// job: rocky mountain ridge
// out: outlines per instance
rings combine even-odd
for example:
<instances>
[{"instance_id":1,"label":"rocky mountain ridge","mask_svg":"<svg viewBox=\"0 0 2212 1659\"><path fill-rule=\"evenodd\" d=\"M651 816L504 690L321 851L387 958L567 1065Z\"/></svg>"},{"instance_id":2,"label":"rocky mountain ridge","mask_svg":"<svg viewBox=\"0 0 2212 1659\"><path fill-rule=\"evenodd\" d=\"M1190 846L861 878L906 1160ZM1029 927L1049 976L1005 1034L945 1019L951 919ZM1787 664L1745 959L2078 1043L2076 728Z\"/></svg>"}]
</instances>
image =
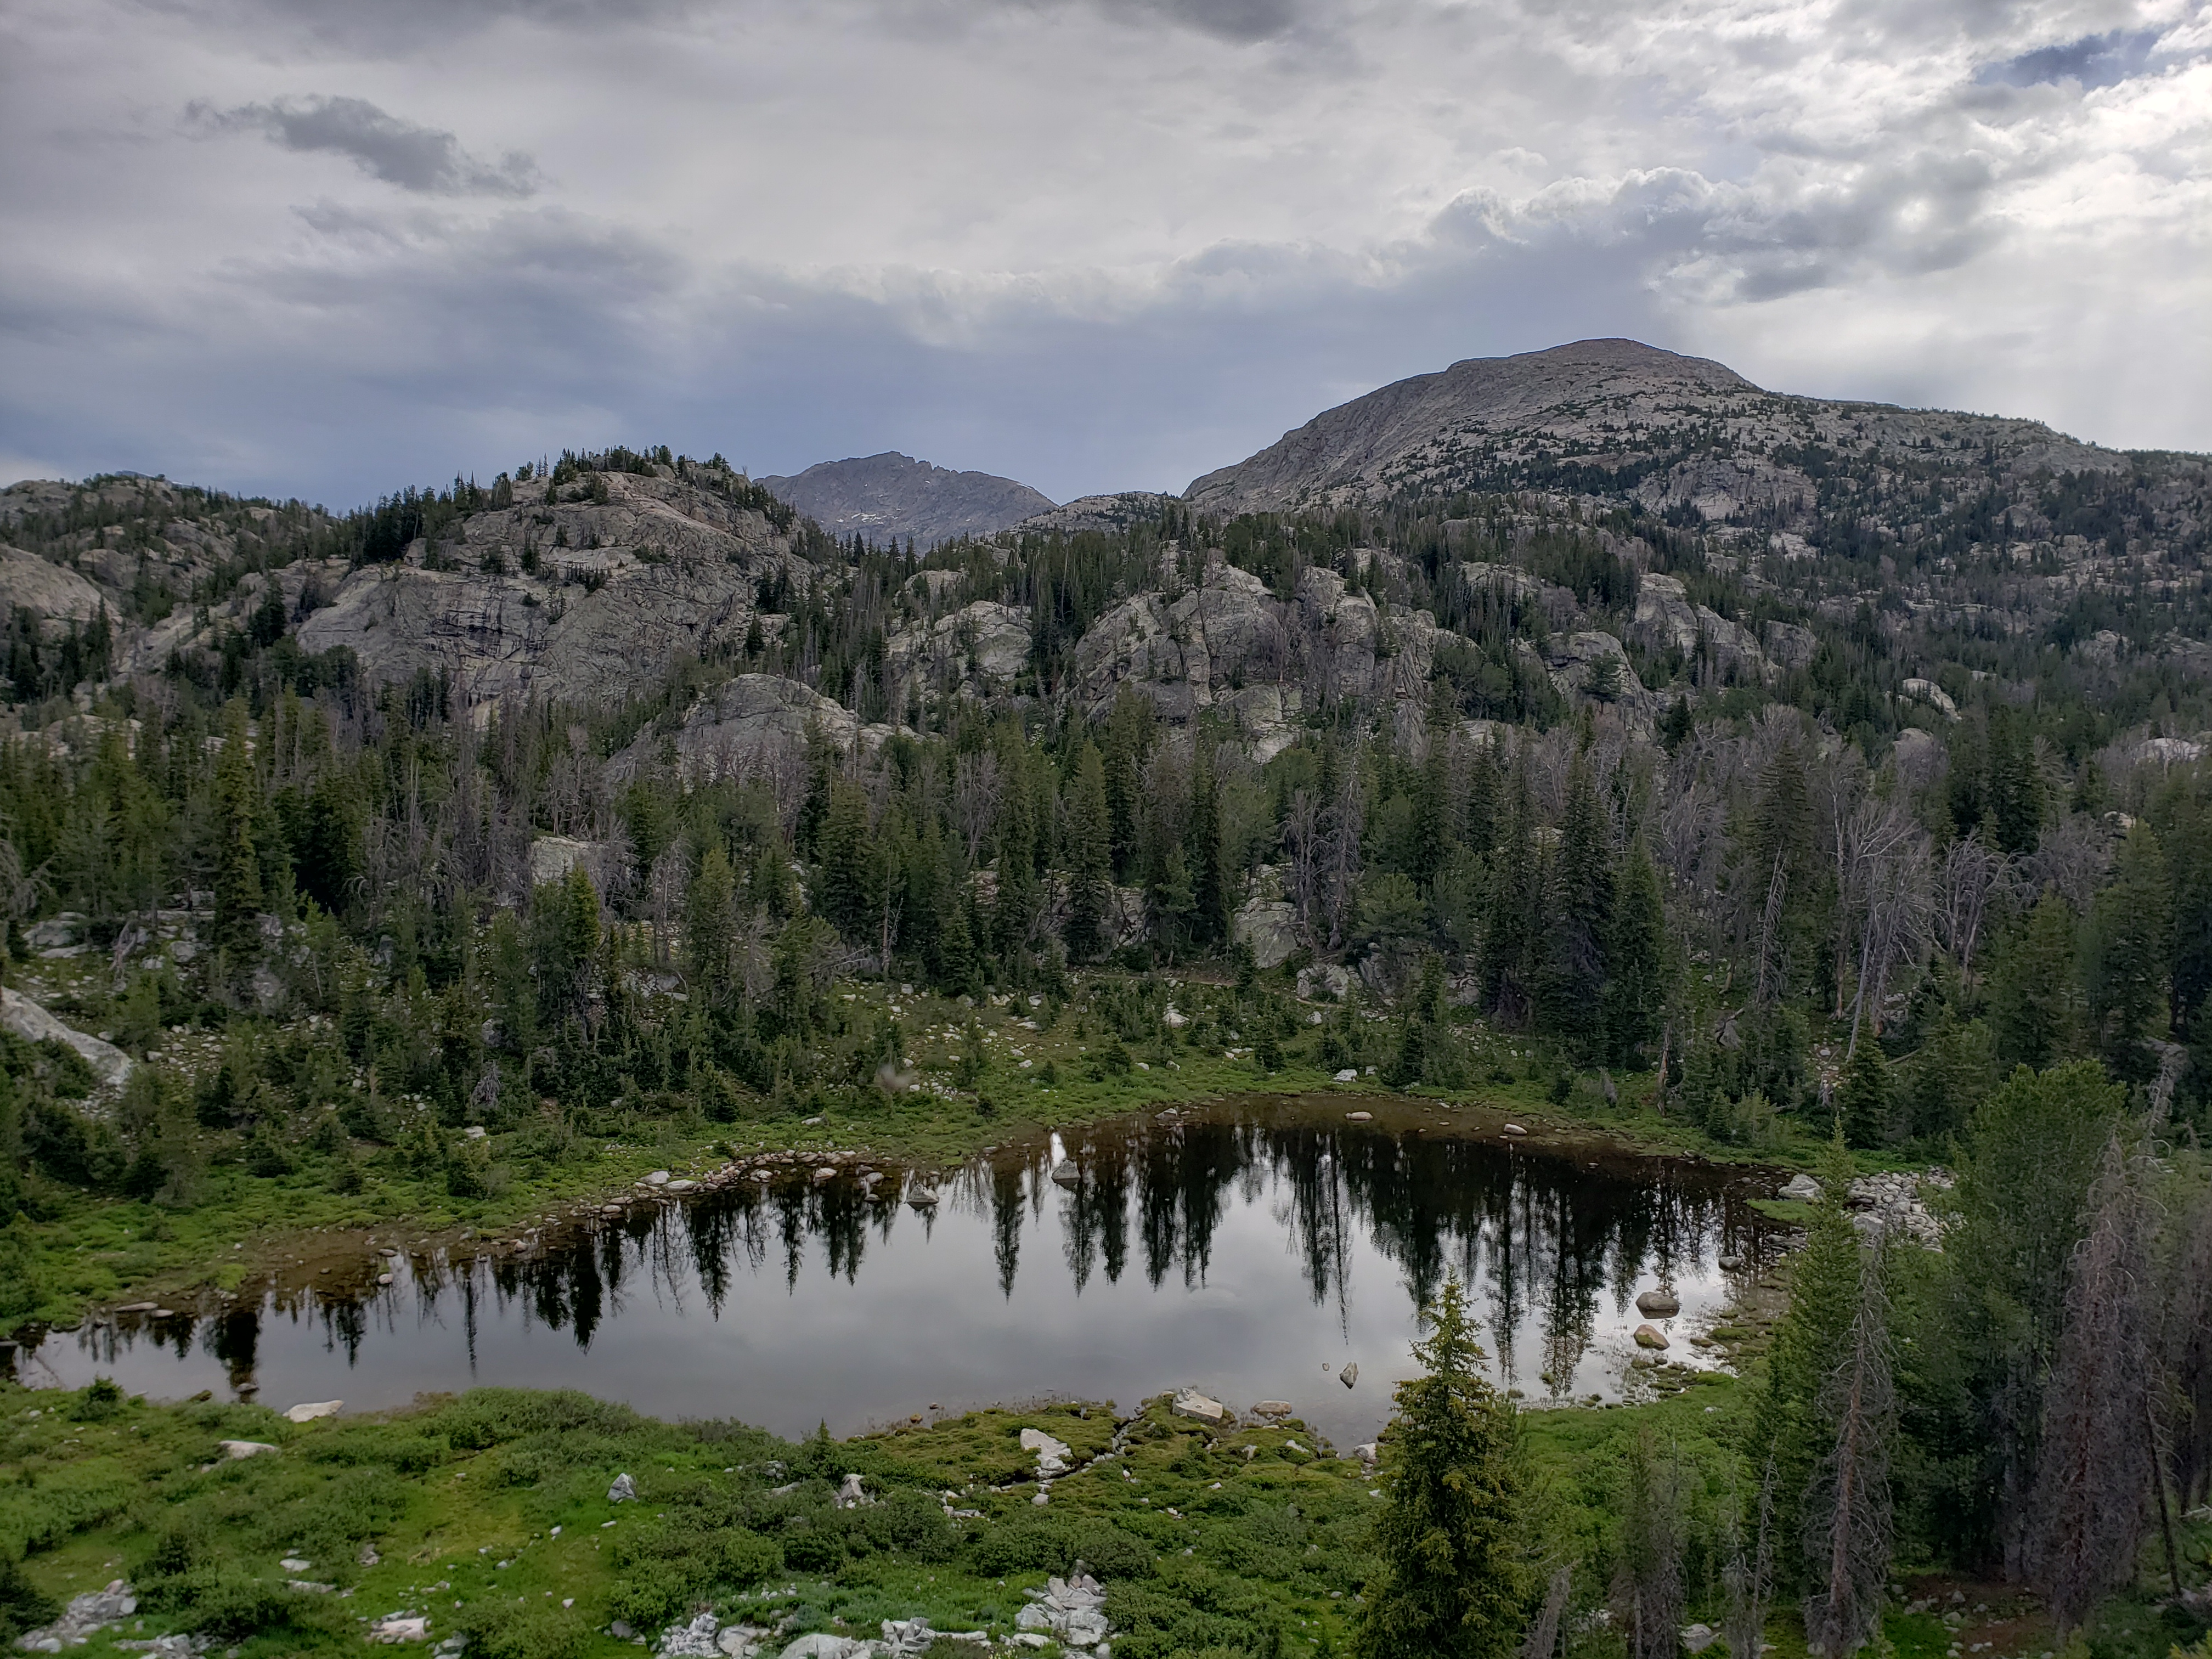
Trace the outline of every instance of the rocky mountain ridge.
<instances>
[{"instance_id":1,"label":"rocky mountain ridge","mask_svg":"<svg viewBox=\"0 0 2212 1659\"><path fill-rule=\"evenodd\" d=\"M517 696L592 708L662 698L649 742L703 766L794 747L811 726L846 743L939 722L962 702L1102 716L1127 687L1177 724L1207 716L1262 760L1349 703L1364 721L1417 733L1444 678L1468 720L1542 721L1577 703L1646 732L1677 702L1826 677L1838 719L1945 722L1977 675L2072 673L2116 690L2130 674L2212 679L2203 571L2212 546L2212 467L2203 456L2122 454L2074 442L2032 422L1777 397L1714 364L1625 342L1595 342L1422 376L1355 400L1176 499L1143 492L1084 498L919 556L826 528L720 464L620 451L439 494L396 497L345 520L298 503L248 502L143 477L19 484L0 493L0 594L15 618L9 675L20 708L106 679L184 672L228 690L253 649L289 652L285 684L419 684L480 712Z\"/></svg>"},{"instance_id":2,"label":"rocky mountain ridge","mask_svg":"<svg viewBox=\"0 0 2212 1659\"><path fill-rule=\"evenodd\" d=\"M923 551L959 537L988 535L1054 509L1050 498L1014 480L978 471L949 470L893 451L872 456L820 463L796 475L763 477L757 483L842 539L859 534L870 542L912 541Z\"/></svg>"}]
</instances>

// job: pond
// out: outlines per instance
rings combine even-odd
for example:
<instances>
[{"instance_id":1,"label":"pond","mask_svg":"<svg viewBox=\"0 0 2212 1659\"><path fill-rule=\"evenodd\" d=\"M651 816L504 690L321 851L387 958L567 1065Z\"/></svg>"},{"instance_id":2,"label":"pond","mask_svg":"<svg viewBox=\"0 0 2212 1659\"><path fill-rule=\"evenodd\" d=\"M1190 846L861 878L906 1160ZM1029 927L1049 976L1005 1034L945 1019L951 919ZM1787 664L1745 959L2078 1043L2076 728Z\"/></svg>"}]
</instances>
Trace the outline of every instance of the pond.
<instances>
[{"instance_id":1,"label":"pond","mask_svg":"<svg viewBox=\"0 0 2212 1659\"><path fill-rule=\"evenodd\" d=\"M1393 1381L1412 1373L1417 1308L1453 1273L1471 1288L1497 1380L1537 1405L1620 1398L1632 1356L1638 1294L1663 1284L1680 1297L1668 1358L1709 1364L1689 1340L1778 1254L1780 1231L1747 1204L1773 1191L1772 1175L1625 1153L1594 1139L1505 1136L1494 1113L1337 1097L1250 1098L1091 1127L994 1152L937 1179L934 1206L912 1204L923 1182L890 1170L870 1186L849 1170L823 1181L805 1170L629 1207L618 1217L551 1230L519 1256L418 1253L207 1316L118 1314L47 1338L18 1361L22 1382L76 1387L101 1374L155 1398L248 1393L275 1407L337 1398L359 1411L478 1384L577 1388L665 1417L734 1417L797 1437L823 1421L841 1435L911 1413L1060 1396L1121 1403L1190 1384L1240 1410L1281 1399L1340 1447L1369 1439L1388 1418Z\"/></svg>"}]
</instances>

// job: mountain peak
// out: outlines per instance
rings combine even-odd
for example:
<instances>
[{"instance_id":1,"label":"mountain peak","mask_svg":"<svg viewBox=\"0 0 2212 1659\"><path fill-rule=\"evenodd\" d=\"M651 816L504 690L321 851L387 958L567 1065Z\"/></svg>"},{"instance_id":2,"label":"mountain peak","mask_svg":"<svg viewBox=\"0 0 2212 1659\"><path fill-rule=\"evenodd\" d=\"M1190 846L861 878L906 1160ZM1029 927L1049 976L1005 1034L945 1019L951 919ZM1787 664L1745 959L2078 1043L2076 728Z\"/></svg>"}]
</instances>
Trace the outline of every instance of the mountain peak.
<instances>
[{"instance_id":1,"label":"mountain peak","mask_svg":"<svg viewBox=\"0 0 2212 1659\"><path fill-rule=\"evenodd\" d=\"M921 549L963 535L985 535L1053 509L1055 504L1044 495L1017 481L978 471L956 471L893 451L817 464L796 475L763 477L757 483L840 537L859 533L875 542L911 537Z\"/></svg>"},{"instance_id":2,"label":"mountain peak","mask_svg":"<svg viewBox=\"0 0 2212 1659\"><path fill-rule=\"evenodd\" d=\"M1630 489L1656 505L1699 493L1701 475L1719 461L1771 471L1778 453L1820 447L1952 448L1970 431L1975 445L2059 466L2110 466L2114 458L2035 423L1790 396L1766 392L1723 364L1621 338L1605 337L1508 356L1462 360L1441 371L1402 380L1326 411L1243 462L1200 477L1184 493L1190 503L1221 516L1480 490L1556 488L1602 493Z\"/></svg>"}]
</instances>

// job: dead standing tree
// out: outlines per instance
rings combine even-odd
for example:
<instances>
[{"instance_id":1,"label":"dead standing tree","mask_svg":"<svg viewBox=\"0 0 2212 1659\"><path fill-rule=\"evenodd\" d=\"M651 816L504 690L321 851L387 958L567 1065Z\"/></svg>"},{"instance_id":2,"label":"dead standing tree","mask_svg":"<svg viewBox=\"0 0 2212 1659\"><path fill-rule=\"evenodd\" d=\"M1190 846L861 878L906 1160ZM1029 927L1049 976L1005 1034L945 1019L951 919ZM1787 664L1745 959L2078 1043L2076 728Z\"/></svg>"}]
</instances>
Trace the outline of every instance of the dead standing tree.
<instances>
[{"instance_id":1,"label":"dead standing tree","mask_svg":"<svg viewBox=\"0 0 2212 1659\"><path fill-rule=\"evenodd\" d=\"M1888 1470L1895 1402L1886 1291L1884 1249L1878 1244L1862 1258L1858 1303L1847 1351L1827 1379L1821 1406L1836 1425L1833 1443L1808 1487L1804 1502L1808 1563L1812 1583L1803 1607L1808 1648L1828 1659L1846 1659L1875 1636L1895 1538Z\"/></svg>"},{"instance_id":2,"label":"dead standing tree","mask_svg":"<svg viewBox=\"0 0 2212 1659\"><path fill-rule=\"evenodd\" d=\"M2089 1194L2089 1227L2070 1263L2064 1322L2046 1400L2042 1450L2036 1477L2027 1563L2031 1578L2044 1590L2060 1636L2079 1629L2099 1598L2132 1580L2150 1519L2157 1460L2153 1431L2156 1389L2149 1279L2153 1210L2147 1155L2131 1149L2116 1129Z\"/></svg>"}]
</instances>

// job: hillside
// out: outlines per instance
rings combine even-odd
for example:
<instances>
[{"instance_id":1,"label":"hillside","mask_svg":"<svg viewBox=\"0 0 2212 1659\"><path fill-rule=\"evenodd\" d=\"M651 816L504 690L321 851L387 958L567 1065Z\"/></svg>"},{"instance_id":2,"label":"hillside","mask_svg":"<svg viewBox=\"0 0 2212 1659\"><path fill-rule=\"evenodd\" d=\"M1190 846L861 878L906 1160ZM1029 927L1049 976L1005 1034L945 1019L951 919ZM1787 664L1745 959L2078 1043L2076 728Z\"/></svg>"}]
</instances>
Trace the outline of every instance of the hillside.
<instances>
[{"instance_id":1,"label":"hillside","mask_svg":"<svg viewBox=\"0 0 2212 1659\"><path fill-rule=\"evenodd\" d=\"M842 539L859 535L873 543L913 540L923 551L957 537L988 535L1054 508L1049 498L1017 481L977 471L954 471L890 451L878 455L818 464L795 476L763 477L760 484Z\"/></svg>"}]
</instances>

